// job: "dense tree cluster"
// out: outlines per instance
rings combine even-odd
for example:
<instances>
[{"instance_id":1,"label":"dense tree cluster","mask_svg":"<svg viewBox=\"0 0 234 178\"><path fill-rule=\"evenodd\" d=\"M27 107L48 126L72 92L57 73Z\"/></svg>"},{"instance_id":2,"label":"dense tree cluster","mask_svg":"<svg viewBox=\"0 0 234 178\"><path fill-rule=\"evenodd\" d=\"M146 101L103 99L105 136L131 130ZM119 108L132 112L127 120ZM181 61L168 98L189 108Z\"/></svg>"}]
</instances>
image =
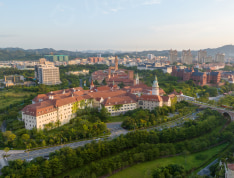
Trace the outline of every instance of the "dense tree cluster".
<instances>
[{"instance_id":1,"label":"dense tree cluster","mask_svg":"<svg viewBox=\"0 0 234 178\"><path fill-rule=\"evenodd\" d=\"M220 93L226 93L230 91L234 91L234 84L232 84L228 82L226 82L225 85L221 86L220 89Z\"/></svg>"},{"instance_id":2,"label":"dense tree cluster","mask_svg":"<svg viewBox=\"0 0 234 178\"><path fill-rule=\"evenodd\" d=\"M38 158L30 162L28 162L17 160L10 162L9 166L2 169L3 176L32 177L52 177L74 168L80 168L79 177L93 177L110 174L115 170L119 170L137 163L151 160L170 155L181 154L186 150L191 153L203 150L226 139L220 133L210 132L213 129L220 126L224 121L218 113L207 110L204 115L201 115L199 121L186 123L184 127L176 129L166 129L160 133L158 130L148 132L146 131L141 131L131 132L125 135L122 135L110 141L105 141L94 142L87 144L83 147L79 147L75 149L67 148L63 148L59 151L50 154L49 160L45 160L42 158ZM183 169L179 167L178 168L174 167L175 171L169 171L170 174L177 174L178 171ZM211 118L205 119L207 115L212 116Z\"/></svg>"},{"instance_id":3,"label":"dense tree cluster","mask_svg":"<svg viewBox=\"0 0 234 178\"><path fill-rule=\"evenodd\" d=\"M225 177L225 169L224 164L231 163L233 163L234 161L234 154L233 156L234 148L234 134L233 136L234 130L234 123L230 123L225 130L225 132L223 132L222 137L228 140L231 144L225 151L221 153L220 158L220 160L223 164L220 165L218 161L218 163L213 165L209 168L211 173L211 176L214 177Z\"/></svg>"},{"instance_id":4,"label":"dense tree cluster","mask_svg":"<svg viewBox=\"0 0 234 178\"><path fill-rule=\"evenodd\" d=\"M169 165L164 167L156 168L157 169L153 170L152 177L155 178L162 178L166 177L165 178L169 177L184 178L185 176L185 170L183 166L175 164L171 164Z\"/></svg>"},{"instance_id":5,"label":"dense tree cluster","mask_svg":"<svg viewBox=\"0 0 234 178\"><path fill-rule=\"evenodd\" d=\"M0 143L6 147L26 148L27 147L31 148L35 147L39 147L48 145L52 145L64 143L75 140L94 137L105 133L109 133L104 122L99 118L106 118L102 111L101 114L94 109L85 108L87 109L82 110L78 112L78 116L75 118L70 120L69 124L66 124L62 126L59 126L59 123L55 122L56 123L47 124L45 130L36 130L38 129L27 130L24 128L20 128L13 132L11 131L7 131L3 133L0 138Z\"/></svg>"},{"instance_id":6,"label":"dense tree cluster","mask_svg":"<svg viewBox=\"0 0 234 178\"><path fill-rule=\"evenodd\" d=\"M34 71L30 70L19 70L16 68L1 68L0 73L0 78L2 78L6 75L23 75L25 78L34 77Z\"/></svg>"},{"instance_id":7,"label":"dense tree cluster","mask_svg":"<svg viewBox=\"0 0 234 178\"><path fill-rule=\"evenodd\" d=\"M234 108L234 96L230 95L226 95L225 97L221 98L220 99L217 103L218 105L223 106L231 106L229 107Z\"/></svg>"},{"instance_id":8,"label":"dense tree cluster","mask_svg":"<svg viewBox=\"0 0 234 178\"><path fill-rule=\"evenodd\" d=\"M127 129L136 129L143 128L156 125L169 121L173 120L185 115L193 112L193 111L197 108L185 101L180 102L175 104L170 107L166 106L161 107L157 107L153 110L151 112L148 110L137 109L135 110L126 112L125 115L126 116L121 126ZM175 111L179 112L173 117L167 117L169 113L175 113Z\"/></svg>"}]
</instances>

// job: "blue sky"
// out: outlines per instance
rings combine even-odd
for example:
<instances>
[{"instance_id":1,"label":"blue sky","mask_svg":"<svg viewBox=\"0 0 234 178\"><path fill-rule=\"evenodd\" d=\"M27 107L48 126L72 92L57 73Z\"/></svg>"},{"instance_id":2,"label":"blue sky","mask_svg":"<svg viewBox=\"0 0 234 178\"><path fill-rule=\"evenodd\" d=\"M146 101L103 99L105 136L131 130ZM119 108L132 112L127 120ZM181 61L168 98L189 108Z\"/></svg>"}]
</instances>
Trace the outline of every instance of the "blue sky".
<instances>
[{"instance_id":1,"label":"blue sky","mask_svg":"<svg viewBox=\"0 0 234 178\"><path fill-rule=\"evenodd\" d=\"M38 1L34 0L0 0L0 47L19 47L27 49L44 48L48 48L74 50L85 50L89 49L96 50L102 50L107 49L139 51L144 50L160 50L173 48L178 50L187 49L213 48L228 44L232 44L234 40L234 0L65 0L42 0Z\"/></svg>"}]
</instances>

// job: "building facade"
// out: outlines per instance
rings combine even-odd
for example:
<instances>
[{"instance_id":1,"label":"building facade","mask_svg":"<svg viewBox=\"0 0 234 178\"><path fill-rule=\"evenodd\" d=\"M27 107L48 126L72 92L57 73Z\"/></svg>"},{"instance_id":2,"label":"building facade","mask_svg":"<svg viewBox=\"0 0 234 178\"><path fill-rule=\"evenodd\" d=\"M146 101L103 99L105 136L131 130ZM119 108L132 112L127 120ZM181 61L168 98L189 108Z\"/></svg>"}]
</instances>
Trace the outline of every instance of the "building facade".
<instances>
[{"instance_id":1,"label":"building facade","mask_svg":"<svg viewBox=\"0 0 234 178\"><path fill-rule=\"evenodd\" d=\"M215 62L220 62L225 63L225 54L223 53L217 53L215 57Z\"/></svg>"},{"instance_id":2,"label":"building facade","mask_svg":"<svg viewBox=\"0 0 234 178\"><path fill-rule=\"evenodd\" d=\"M186 64L190 64L189 65L193 63L193 57L191 52L190 49L188 50L184 50L182 51L181 62Z\"/></svg>"},{"instance_id":3,"label":"building facade","mask_svg":"<svg viewBox=\"0 0 234 178\"><path fill-rule=\"evenodd\" d=\"M54 62L58 61L62 62L66 61L67 63L69 60L69 56L67 55L46 55L44 56L47 61Z\"/></svg>"},{"instance_id":4,"label":"building facade","mask_svg":"<svg viewBox=\"0 0 234 178\"><path fill-rule=\"evenodd\" d=\"M169 60L172 64L176 62L177 62L178 53L177 50L172 50L172 48L169 52Z\"/></svg>"},{"instance_id":5,"label":"building facade","mask_svg":"<svg viewBox=\"0 0 234 178\"><path fill-rule=\"evenodd\" d=\"M206 61L207 57L207 51L203 50L199 50L198 53L198 63L204 63L208 61Z\"/></svg>"},{"instance_id":6,"label":"building facade","mask_svg":"<svg viewBox=\"0 0 234 178\"><path fill-rule=\"evenodd\" d=\"M35 77L38 81L39 84L52 85L56 85L61 83L60 78L59 67L55 67L53 63L46 61L46 59L42 58L41 58L39 63L40 64L35 66Z\"/></svg>"},{"instance_id":7,"label":"building facade","mask_svg":"<svg viewBox=\"0 0 234 178\"><path fill-rule=\"evenodd\" d=\"M104 58L100 57L89 57L88 60L90 63L96 63L104 61Z\"/></svg>"},{"instance_id":8,"label":"building facade","mask_svg":"<svg viewBox=\"0 0 234 178\"><path fill-rule=\"evenodd\" d=\"M221 73L219 72L200 72L197 70L192 69L194 68L177 69L177 67L175 66L173 66L172 71L172 76L178 77L182 80L185 81L192 80L198 85L205 86L203 85L212 84L219 84L221 79Z\"/></svg>"}]
</instances>

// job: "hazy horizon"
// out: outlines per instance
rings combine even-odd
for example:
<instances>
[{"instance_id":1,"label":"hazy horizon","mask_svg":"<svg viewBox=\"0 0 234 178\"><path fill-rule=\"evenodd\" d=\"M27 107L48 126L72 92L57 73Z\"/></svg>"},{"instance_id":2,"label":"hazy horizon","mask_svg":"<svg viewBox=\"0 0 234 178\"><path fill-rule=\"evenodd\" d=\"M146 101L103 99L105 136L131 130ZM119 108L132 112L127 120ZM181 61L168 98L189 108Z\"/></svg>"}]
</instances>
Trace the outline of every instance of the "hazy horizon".
<instances>
[{"instance_id":1,"label":"hazy horizon","mask_svg":"<svg viewBox=\"0 0 234 178\"><path fill-rule=\"evenodd\" d=\"M0 29L0 48L13 47L17 47L27 49L52 48L58 50L82 51L83 50L107 50L134 51L161 50L176 49L180 51L184 49L189 49L196 50L210 48L215 48L230 44L234 41L233 31L234 31L232 7L234 7L234 1L230 0L186 0L120 0L116 1L112 0L91 0L77 1L73 0L67 1L61 1L52 0L48 2L44 0L36 1L23 0L19 1L14 0L10 1L4 0L0 0L0 22L2 25Z\"/></svg>"}]
</instances>

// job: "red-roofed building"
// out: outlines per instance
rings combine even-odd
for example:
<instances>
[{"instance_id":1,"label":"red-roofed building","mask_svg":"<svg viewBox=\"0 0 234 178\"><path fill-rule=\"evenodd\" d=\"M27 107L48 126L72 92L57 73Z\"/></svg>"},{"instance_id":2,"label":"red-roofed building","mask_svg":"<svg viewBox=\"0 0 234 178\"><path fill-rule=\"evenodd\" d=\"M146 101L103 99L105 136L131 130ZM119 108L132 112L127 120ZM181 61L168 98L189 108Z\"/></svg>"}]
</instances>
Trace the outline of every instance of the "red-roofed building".
<instances>
[{"instance_id":1,"label":"red-roofed building","mask_svg":"<svg viewBox=\"0 0 234 178\"><path fill-rule=\"evenodd\" d=\"M134 71L131 70L121 69L118 68L118 58L116 55L115 61L115 65L113 68L112 66L110 67L106 70L102 70L96 71L92 73L92 80L95 81L95 79L98 83L102 83L104 79L107 84L108 85L112 84L113 82L118 85L122 83L126 86L132 86L136 84L134 78Z\"/></svg>"},{"instance_id":2,"label":"red-roofed building","mask_svg":"<svg viewBox=\"0 0 234 178\"><path fill-rule=\"evenodd\" d=\"M76 116L76 111L78 108L83 109L85 106L98 108L100 110L103 106L109 111L112 116L115 116L137 108L147 109L152 110L156 107L161 107L164 105L171 106L171 96L162 96L166 93L161 89L160 90L157 79L156 77L152 87L152 88L147 86L143 84L138 84L133 86L129 86L122 89L119 88L114 82L108 86L96 87L92 82L91 84L92 86L90 90L84 90L80 87L56 91L52 91L46 94L41 94L36 97L32 100L32 104L27 106L23 108L22 113L22 119L25 123L25 129L39 128L44 129L46 125L52 122L60 121L61 125L68 123L70 120ZM178 96L180 94L175 91L171 94Z\"/></svg>"},{"instance_id":3,"label":"red-roofed building","mask_svg":"<svg viewBox=\"0 0 234 178\"><path fill-rule=\"evenodd\" d=\"M224 162L225 172L225 178L233 178L234 176L234 164L232 164L228 163L226 168L226 164Z\"/></svg>"}]
</instances>

